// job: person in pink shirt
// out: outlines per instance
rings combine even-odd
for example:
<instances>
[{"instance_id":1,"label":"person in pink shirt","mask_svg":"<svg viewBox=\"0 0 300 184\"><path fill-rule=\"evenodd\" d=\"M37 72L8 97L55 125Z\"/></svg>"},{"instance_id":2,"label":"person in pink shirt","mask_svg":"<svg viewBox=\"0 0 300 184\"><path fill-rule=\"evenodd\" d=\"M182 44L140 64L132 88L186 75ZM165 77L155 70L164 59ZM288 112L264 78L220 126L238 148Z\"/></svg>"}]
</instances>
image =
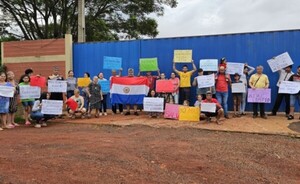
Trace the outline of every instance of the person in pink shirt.
<instances>
[{"instance_id":1,"label":"person in pink shirt","mask_svg":"<svg viewBox=\"0 0 300 184\"><path fill-rule=\"evenodd\" d=\"M172 95L174 98L175 104L178 104L179 102L179 90L180 80L177 76L176 78L176 75L173 71L171 74L171 78L168 80L172 81L174 88L174 93L173 91Z\"/></svg>"}]
</instances>

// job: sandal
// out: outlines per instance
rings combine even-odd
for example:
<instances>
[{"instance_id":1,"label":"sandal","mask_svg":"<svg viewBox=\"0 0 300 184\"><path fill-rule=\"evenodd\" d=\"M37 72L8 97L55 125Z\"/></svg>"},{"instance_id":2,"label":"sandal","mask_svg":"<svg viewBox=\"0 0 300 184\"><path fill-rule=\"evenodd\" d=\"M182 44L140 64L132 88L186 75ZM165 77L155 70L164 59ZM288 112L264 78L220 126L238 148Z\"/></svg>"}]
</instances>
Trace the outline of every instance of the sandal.
<instances>
[{"instance_id":1,"label":"sandal","mask_svg":"<svg viewBox=\"0 0 300 184\"><path fill-rule=\"evenodd\" d=\"M290 115L288 116L288 120L293 120L294 118L294 116Z\"/></svg>"},{"instance_id":2,"label":"sandal","mask_svg":"<svg viewBox=\"0 0 300 184\"><path fill-rule=\"evenodd\" d=\"M0 127L0 131L3 131L3 128Z\"/></svg>"},{"instance_id":3,"label":"sandal","mask_svg":"<svg viewBox=\"0 0 300 184\"><path fill-rule=\"evenodd\" d=\"M4 128L10 129L15 128L15 126L11 124L8 125Z\"/></svg>"},{"instance_id":4,"label":"sandal","mask_svg":"<svg viewBox=\"0 0 300 184\"><path fill-rule=\"evenodd\" d=\"M31 125L31 122L30 121L26 121L25 124L26 125Z\"/></svg>"},{"instance_id":5,"label":"sandal","mask_svg":"<svg viewBox=\"0 0 300 184\"><path fill-rule=\"evenodd\" d=\"M14 125L16 127L21 126L17 123L12 123L12 125Z\"/></svg>"}]
</instances>

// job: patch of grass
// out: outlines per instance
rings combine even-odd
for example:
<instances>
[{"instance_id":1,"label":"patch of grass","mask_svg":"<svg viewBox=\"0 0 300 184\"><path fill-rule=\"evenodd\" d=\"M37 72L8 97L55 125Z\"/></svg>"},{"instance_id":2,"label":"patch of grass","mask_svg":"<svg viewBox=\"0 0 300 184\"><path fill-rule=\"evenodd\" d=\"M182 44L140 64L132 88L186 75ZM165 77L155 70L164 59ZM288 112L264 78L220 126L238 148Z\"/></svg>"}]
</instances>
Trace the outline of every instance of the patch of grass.
<instances>
[{"instance_id":1,"label":"patch of grass","mask_svg":"<svg viewBox=\"0 0 300 184\"><path fill-rule=\"evenodd\" d=\"M15 119L15 123L21 123L21 124L25 122L25 119L24 118L20 116L16 116Z\"/></svg>"}]
</instances>

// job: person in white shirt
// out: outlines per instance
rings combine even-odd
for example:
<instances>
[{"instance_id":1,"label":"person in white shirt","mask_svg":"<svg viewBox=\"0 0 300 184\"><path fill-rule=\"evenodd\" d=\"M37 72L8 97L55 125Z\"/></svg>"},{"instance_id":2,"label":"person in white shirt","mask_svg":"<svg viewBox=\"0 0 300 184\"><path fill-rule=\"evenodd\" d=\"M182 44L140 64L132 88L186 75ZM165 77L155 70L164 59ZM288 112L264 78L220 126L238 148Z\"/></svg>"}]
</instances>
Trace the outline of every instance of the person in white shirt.
<instances>
[{"instance_id":1,"label":"person in white shirt","mask_svg":"<svg viewBox=\"0 0 300 184\"><path fill-rule=\"evenodd\" d=\"M242 94L242 99L241 103L240 108L241 115L246 115L245 112L247 101L247 95L248 85L249 77L255 70L255 68L246 64L245 64L243 73L240 77L240 79L243 83L244 85L245 83L246 92Z\"/></svg>"}]
</instances>

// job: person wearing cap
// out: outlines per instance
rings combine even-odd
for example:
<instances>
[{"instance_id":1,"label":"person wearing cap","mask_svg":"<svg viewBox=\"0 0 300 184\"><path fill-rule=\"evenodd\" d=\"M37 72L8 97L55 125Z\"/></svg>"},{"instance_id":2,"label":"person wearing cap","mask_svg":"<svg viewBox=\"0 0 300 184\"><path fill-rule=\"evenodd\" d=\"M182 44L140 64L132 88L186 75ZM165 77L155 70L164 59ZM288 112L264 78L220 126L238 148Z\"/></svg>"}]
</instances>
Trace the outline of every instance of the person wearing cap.
<instances>
[{"instance_id":1,"label":"person wearing cap","mask_svg":"<svg viewBox=\"0 0 300 184\"><path fill-rule=\"evenodd\" d=\"M211 91L210 88L210 87L199 88L198 85L198 80L202 75L203 77L204 72L202 68L201 68L199 69L198 70L198 76L194 78L192 85L195 86L197 86L197 90L196 93L197 95L201 95L203 100L206 98L206 93L207 91Z\"/></svg>"},{"instance_id":2,"label":"person wearing cap","mask_svg":"<svg viewBox=\"0 0 300 184\"><path fill-rule=\"evenodd\" d=\"M224 115L224 111L221 105L218 101L218 100L212 97L212 93L211 91L207 91L206 95L206 99L201 101L203 102L201 103L215 103L216 105L216 111L215 113L207 112L204 113L206 117L208 122L210 122L211 121L211 117L216 117L216 123L219 124L223 124L220 122L220 118Z\"/></svg>"},{"instance_id":3,"label":"person wearing cap","mask_svg":"<svg viewBox=\"0 0 300 184\"><path fill-rule=\"evenodd\" d=\"M245 93L242 93L242 98L241 105L240 109L241 115L246 115L245 112L247 101L247 94L249 81L249 77L255 70L255 68L251 66L250 66L246 63L245 62L243 73L240 77L240 79L245 85Z\"/></svg>"},{"instance_id":4,"label":"person wearing cap","mask_svg":"<svg viewBox=\"0 0 300 184\"><path fill-rule=\"evenodd\" d=\"M240 108L240 106L242 98L242 93L232 93L233 98L234 112L234 116L232 117L239 117L241 116L239 112ZM240 75L237 73L235 73L234 76L234 81L233 79L232 84L239 83L243 83L240 79Z\"/></svg>"},{"instance_id":5,"label":"person wearing cap","mask_svg":"<svg viewBox=\"0 0 300 184\"><path fill-rule=\"evenodd\" d=\"M272 113L268 115L272 116L276 116L278 109L279 109L283 99L284 97L285 103L285 113L287 118L290 112L290 94L280 94L278 93L276 98L275 103L273 107L272 112ZM292 71L292 65L286 67L285 68L278 71L279 77L277 84L278 90L282 81L288 81L290 78L294 73Z\"/></svg>"},{"instance_id":6,"label":"person wearing cap","mask_svg":"<svg viewBox=\"0 0 300 184\"><path fill-rule=\"evenodd\" d=\"M290 112L288 118L288 120L293 120L294 118L295 104L297 100L300 107L300 91L296 94L291 94L290 97ZM300 64L297 68L297 73L293 74L290 78L289 81L296 82L297 82L298 86L299 85L300 81ZM299 118L300 120L300 117Z\"/></svg>"},{"instance_id":7,"label":"person wearing cap","mask_svg":"<svg viewBox=\"0 0 300 184\"><path fill-rule=\"evenodd\" d=\"M220 59L220 62L219 67L223 66L226 70L227 66L227 61L225 57L224 57Z\"/></svg>"}]
</instances>

